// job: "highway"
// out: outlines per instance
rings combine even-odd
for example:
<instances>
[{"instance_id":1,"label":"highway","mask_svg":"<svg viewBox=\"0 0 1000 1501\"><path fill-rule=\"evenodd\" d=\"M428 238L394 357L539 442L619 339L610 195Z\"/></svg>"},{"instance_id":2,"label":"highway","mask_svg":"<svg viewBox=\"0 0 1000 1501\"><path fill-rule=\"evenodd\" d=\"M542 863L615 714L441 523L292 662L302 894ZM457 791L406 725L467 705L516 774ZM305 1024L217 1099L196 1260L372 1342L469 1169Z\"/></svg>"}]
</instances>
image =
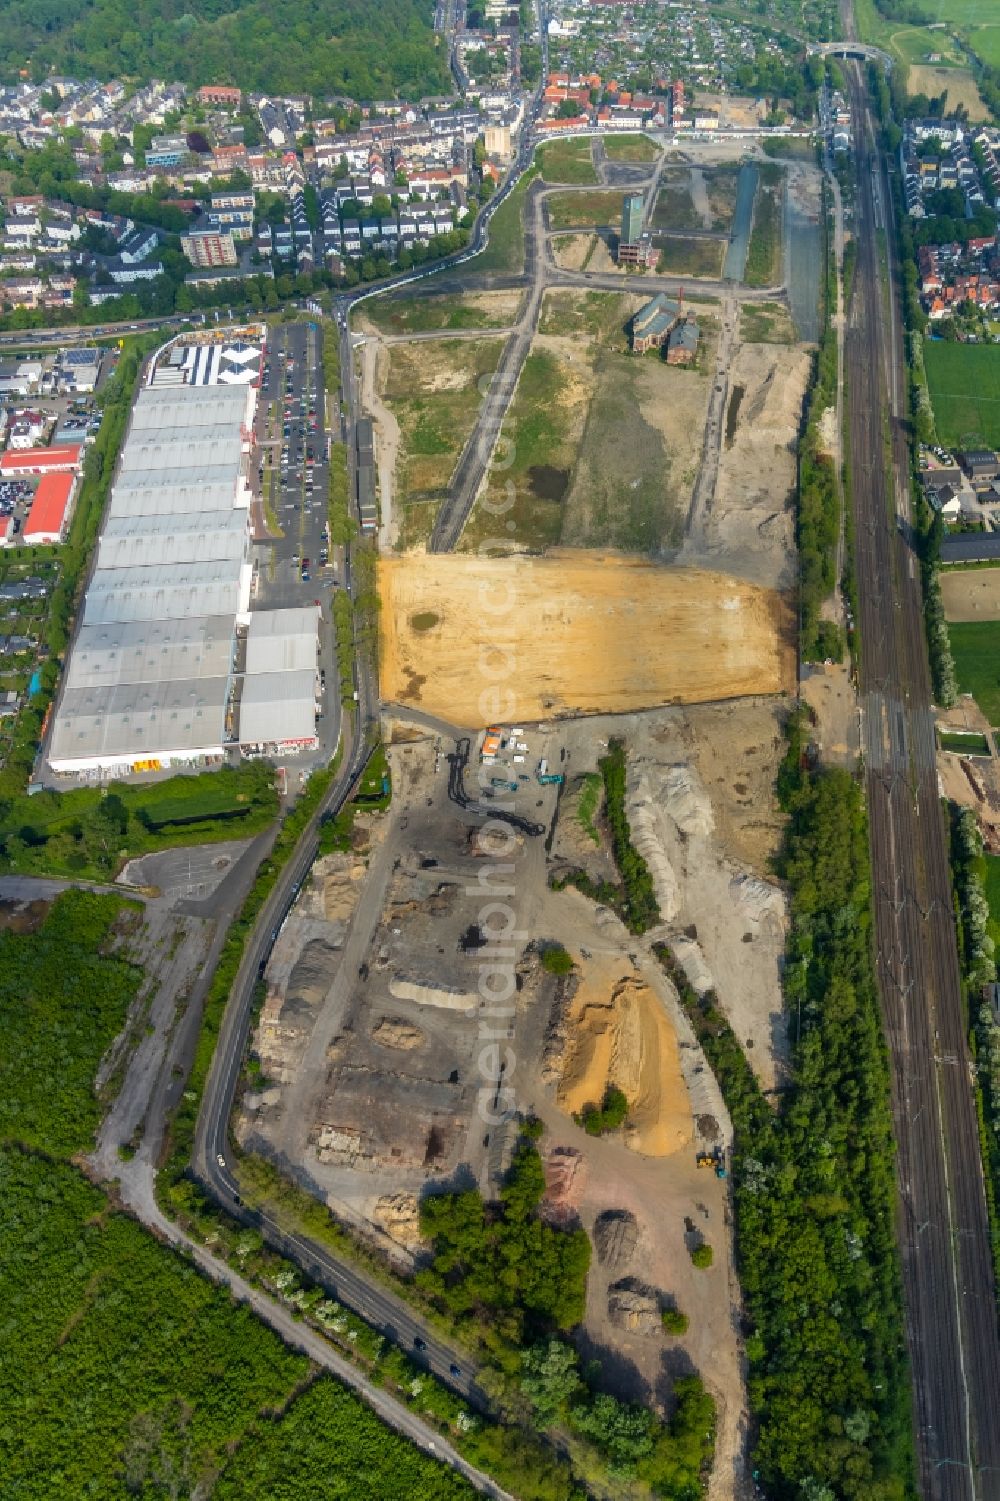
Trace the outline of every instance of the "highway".
<instances>
[{"instance_id":1,"label":"highway","mask_svg":"<svg viewBox=\"0 0 1000 1501\"><path fill-rule=\"evenodd\" d=\"M906 1326L914 1393L914 1419L921 1493L935 1501L996 1501L1000 1496L1000 1349L989 1231L956 945L946 833L938 793L930 681L925 642L920 571L913 549L909 505L909 458L905 417L905 370L896 268L890 265L891 291L887 300L880 271L878 226L893 202L861 72L853 63L848 70L856 147L858 266L845 339L848 417L860 615L860 667L865 775L873 872L877 977L890 1057Z\"/></svg>"}]
</instances>

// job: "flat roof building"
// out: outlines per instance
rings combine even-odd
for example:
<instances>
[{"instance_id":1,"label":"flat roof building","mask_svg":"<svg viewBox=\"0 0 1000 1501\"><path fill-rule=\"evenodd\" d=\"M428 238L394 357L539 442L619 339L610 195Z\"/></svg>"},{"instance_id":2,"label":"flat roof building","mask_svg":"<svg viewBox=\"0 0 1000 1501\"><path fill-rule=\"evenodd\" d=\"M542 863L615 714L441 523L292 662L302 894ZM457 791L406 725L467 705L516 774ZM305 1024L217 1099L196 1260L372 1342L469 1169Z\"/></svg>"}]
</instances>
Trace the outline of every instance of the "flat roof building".
<instances>
[{"instance_id":1,"label":"flat roof building","mask_svg":"<svg viewBox=\"0 0 1000 1501\"><path fill-rule=\"evenodd\" d=\"M151 766L200 765L234 745L233 675L237 652L237 623L248 621L251 580L249 517L250 442L256 393L251 388L179 387L142 390L134 407L82 611L82 622L71 652L63 694L54 718L46 757L55 772L99 771L118 775Z\"/></svg>"},{"instance_id":2,"label":"flat roof building","mask_svg":"<svg viewBox=\"0 0 1000 1501\"><path fill-rule=\"evenodd\" d=\"M23 540L26 545L58 544L63 540L71 513L77 480L76 474L69 472L57 472L43 475L36 490L24 525Z\"/></svg>"},{"instance_id":3,"label":"flat roof building","mask_svg":"<svg viewBox=\"0 0 1000 1501\"><path fill-rule=\"evenodd\" d=\"M247 640L246 675L294 672L311 669L315 674L320 610L316 605L256 612L251 615Z\"/></svg>"},{"instance_id":4,"label":"flat roof building","mask_svg":"<svg viewBox=\"0 0 1000 1501\"><path fill-rule=\"evenodd\" d=\"M242 747L278 748L308 748L317 744L316 721L316 673L314 667L291 672L271 672L248 674L244 680L239 710L239 737Z\"/></svg>"}]
</instances>

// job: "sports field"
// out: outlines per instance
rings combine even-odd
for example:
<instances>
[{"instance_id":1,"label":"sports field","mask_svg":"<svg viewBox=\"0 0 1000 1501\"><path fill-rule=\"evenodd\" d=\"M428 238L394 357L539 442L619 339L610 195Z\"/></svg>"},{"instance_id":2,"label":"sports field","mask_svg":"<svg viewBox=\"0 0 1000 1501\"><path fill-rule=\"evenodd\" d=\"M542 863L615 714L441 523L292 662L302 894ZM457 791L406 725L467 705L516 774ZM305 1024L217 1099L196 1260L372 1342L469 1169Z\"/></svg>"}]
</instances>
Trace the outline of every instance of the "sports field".
<instances>
[{"instance_id":1,"label":"sports field","mask_svg":"<svg viewBox=\"0 0 1000 1501\"><path fill-rule=\"evenodd\" d=\"M926 369L939 441L947 447L1000 446L1000 346L984 345L963 345L933 340L925 342L924 351Z\"/></svg>"},{"instance_id":2,"label":"sports field","mask_svg":"<svg viewBox=\"0 0 1000 1501\"><path fill-rule=\"evenodd\" d=\"M1000 621L954 623L948 626L959 692L971 694L982 712L993 726L1000 726Z\"/></svg>"}]
</instances>

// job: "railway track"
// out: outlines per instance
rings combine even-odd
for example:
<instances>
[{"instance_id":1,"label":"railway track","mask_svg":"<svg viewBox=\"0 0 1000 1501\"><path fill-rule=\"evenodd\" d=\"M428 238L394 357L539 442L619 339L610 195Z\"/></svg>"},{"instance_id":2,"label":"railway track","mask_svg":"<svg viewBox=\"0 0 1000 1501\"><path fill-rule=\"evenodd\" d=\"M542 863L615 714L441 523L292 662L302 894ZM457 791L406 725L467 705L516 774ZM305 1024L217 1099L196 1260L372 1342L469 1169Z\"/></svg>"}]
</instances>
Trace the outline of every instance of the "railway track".
<instances>
[{"instance_id":1,"label":"railway track","mask_svg":"<svg viewBox=\"0 0 1000 1501\"><path fill-rule=\"evenodd\" d=\"M890 1057L907 1337L913 1378L915 1431L921 1492L936 1501L993 1501L1000 1496L1000 1348L988 1223L952 906L946 831L938 794L930 681L924 636L920 575L911 542L901 326L890 264L890 298L884 299L878 232L891 212L892 197L860 72L851 67L851 95L858 163L858 264L845 344L859 602L863 743L873 876L877 978Z\"/></svg>"}]
</instances>

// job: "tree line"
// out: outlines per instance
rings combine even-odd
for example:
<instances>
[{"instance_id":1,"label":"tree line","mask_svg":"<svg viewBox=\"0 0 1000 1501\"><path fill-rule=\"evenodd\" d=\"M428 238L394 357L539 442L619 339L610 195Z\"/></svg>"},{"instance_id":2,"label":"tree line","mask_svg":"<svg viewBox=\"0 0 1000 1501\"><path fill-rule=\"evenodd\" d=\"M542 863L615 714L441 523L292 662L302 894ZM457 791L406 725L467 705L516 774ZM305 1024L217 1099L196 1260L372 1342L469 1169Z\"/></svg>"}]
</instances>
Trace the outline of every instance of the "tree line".
<instances>
[{"instance_id":1,"label":"tree line","mask_svg":"<svg viewBox=\"0 0 1000 1501\"><path fill-rule=\"evenodd\" d=\"M738 1264L748 1321L749 1395L757 1426L753 1463L770 1495L828 1501L901 1501L915 1494L908 1377L898 1253L894 1234L895 1190L888 1068L874 976L869 852L862 792L856 781L841 769L808 769L808 721L794 714L778 789L789 820L779 870L788 884L792 924L783 972L792 1064L778 1109L763 1096L741 1046L710 992L699 999L665 951L663 955L725 1096L734 1125L733 1178Z\"/></svg>"}]
</instances>

